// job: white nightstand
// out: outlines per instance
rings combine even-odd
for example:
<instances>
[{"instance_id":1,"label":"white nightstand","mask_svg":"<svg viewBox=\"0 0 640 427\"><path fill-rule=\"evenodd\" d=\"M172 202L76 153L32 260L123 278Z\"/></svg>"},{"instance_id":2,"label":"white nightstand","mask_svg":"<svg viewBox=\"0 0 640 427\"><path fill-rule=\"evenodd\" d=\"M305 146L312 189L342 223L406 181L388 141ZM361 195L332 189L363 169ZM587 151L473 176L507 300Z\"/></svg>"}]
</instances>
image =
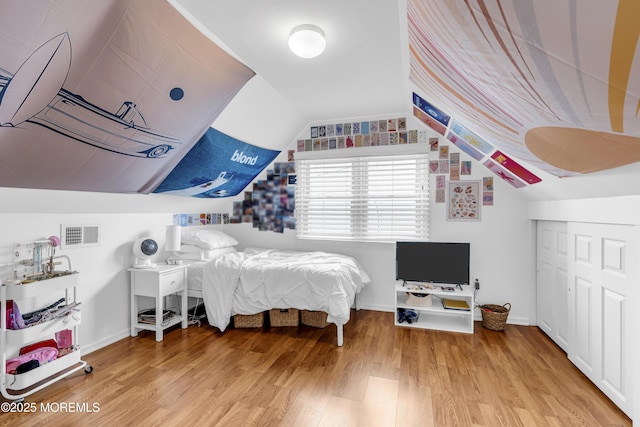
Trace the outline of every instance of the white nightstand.
<instances>
[{"instance_id":1,"label":"white nightstand","mask_svg":"<svg viewBox=\"0 0 640 427\"><path fill-rule=\"evenodd\" d=\"M149 330L156 331L156 341L163 341L163 330L181 322L183 330L188 327L187 304L187 265L169 265L159 264L154 268L147 269L139 268L131 268L127 270L131 272L131 336L137 336L139 330ZM155 324L141 323L138 318L138 296L155 297ZM171 294L179 294L181 299L181 310L167 321L163 323L164 297Z\"/></svg>"}]
</instances>

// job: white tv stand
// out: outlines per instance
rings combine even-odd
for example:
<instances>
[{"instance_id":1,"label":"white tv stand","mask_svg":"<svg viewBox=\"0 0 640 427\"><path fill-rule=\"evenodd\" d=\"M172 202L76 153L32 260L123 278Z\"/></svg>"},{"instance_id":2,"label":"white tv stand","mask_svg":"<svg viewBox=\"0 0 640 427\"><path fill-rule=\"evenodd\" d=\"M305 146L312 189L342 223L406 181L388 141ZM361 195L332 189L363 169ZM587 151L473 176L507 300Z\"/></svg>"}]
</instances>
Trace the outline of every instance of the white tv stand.
<instances>
[{"instance_id":1,"label":"white tv stand","mask_svg":"<svg viewBox=\"0 0 640 427\"><path fill-rule=\"evenodd\" d=\"M397 280L395 286L395 325L400 326L438 330L474 334L474 293L470 285L462 285L461 289L455 285L437 284L431 284L434 289L427 289L424 283ZM432 295L432 306L420 306L407 304L407 292ZM442 302L442 298L465 300L470 308L468 311L451 309L444 309ZM410 309L418 312L418 319L412 323L398 321L398 308ZM444 291L441 287L453 287L454 291Z\"/></svg>"}]
</instances>

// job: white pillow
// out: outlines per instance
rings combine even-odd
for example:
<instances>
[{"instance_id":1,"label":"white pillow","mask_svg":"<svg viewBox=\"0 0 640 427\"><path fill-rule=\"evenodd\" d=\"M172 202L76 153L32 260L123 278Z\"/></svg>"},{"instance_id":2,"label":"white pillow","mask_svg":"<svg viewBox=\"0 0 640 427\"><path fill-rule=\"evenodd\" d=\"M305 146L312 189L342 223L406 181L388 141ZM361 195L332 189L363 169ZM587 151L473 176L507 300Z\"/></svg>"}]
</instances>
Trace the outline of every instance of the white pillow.
<instances>
[{"instance_id":1,"label":"white pillow","mask_svg":"<svg viewBox=\"0 0 640 427\"><path fill-rule=\"evenodd\" d=\"M238 241L232 237L218 230L183 230L181 237L182 243L188 245L194 245L204 249L215 249L238 245Z\"/></svg>"},{"instance_id":2,"label":"white pillow","mask_svg":"<svg viewBox=\"0 0 640 427\"><path fill-rule=\"evenodd\" d=\"M231 246L223 248L213 249L203 249L197 246L193 245L181 245L181 250L174 253L176 257L185 260L208 261L213 259L216 257L226 253L236 252L235 247Z\"/></svg>"}]
</instances>

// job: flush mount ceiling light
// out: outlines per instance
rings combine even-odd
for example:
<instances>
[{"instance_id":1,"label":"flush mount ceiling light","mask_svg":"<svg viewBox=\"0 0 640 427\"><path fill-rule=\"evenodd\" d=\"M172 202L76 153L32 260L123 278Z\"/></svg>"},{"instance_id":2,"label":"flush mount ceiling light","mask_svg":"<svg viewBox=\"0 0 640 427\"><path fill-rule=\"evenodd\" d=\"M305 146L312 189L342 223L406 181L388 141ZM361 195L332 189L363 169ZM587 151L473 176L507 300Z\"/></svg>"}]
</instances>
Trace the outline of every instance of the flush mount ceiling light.
<instances>
[{"instance_id":1,"label":"flush mount ceiling light","mask_svg":"<svg viewBox=\"0 0 640 427\"><path fill-rule=\"evenodd\" d=\"M314 58L321 54L326 49L326 41L322 29L314 25L308 24L304 24L294 27L291 31L288 43L290 49L293 53L302 58Z\"/></svg>"}]
</instances>

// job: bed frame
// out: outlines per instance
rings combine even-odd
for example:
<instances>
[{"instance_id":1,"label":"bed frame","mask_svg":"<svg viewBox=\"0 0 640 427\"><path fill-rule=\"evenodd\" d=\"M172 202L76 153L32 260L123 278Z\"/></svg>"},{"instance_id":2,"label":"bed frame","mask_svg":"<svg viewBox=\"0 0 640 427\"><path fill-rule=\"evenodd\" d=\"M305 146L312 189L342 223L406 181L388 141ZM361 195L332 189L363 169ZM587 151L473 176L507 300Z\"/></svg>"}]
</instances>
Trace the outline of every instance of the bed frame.
<instances>
[{"instance_id":1,"label":"bed frame","mask_svg":"<svg viewBox=\"0 0 640 427\"><path fill-rule=\"evenodd\" d=\"M343 346L344 337L343 332L343 324L336 324L337 334L337 346ZM188 292L188 296L191 297L199 298L203 299L202 291L189 289ZM356 310L359 311L358 293L356 293L354 297L354 305Z\"/></svg>"}]
</instances>

